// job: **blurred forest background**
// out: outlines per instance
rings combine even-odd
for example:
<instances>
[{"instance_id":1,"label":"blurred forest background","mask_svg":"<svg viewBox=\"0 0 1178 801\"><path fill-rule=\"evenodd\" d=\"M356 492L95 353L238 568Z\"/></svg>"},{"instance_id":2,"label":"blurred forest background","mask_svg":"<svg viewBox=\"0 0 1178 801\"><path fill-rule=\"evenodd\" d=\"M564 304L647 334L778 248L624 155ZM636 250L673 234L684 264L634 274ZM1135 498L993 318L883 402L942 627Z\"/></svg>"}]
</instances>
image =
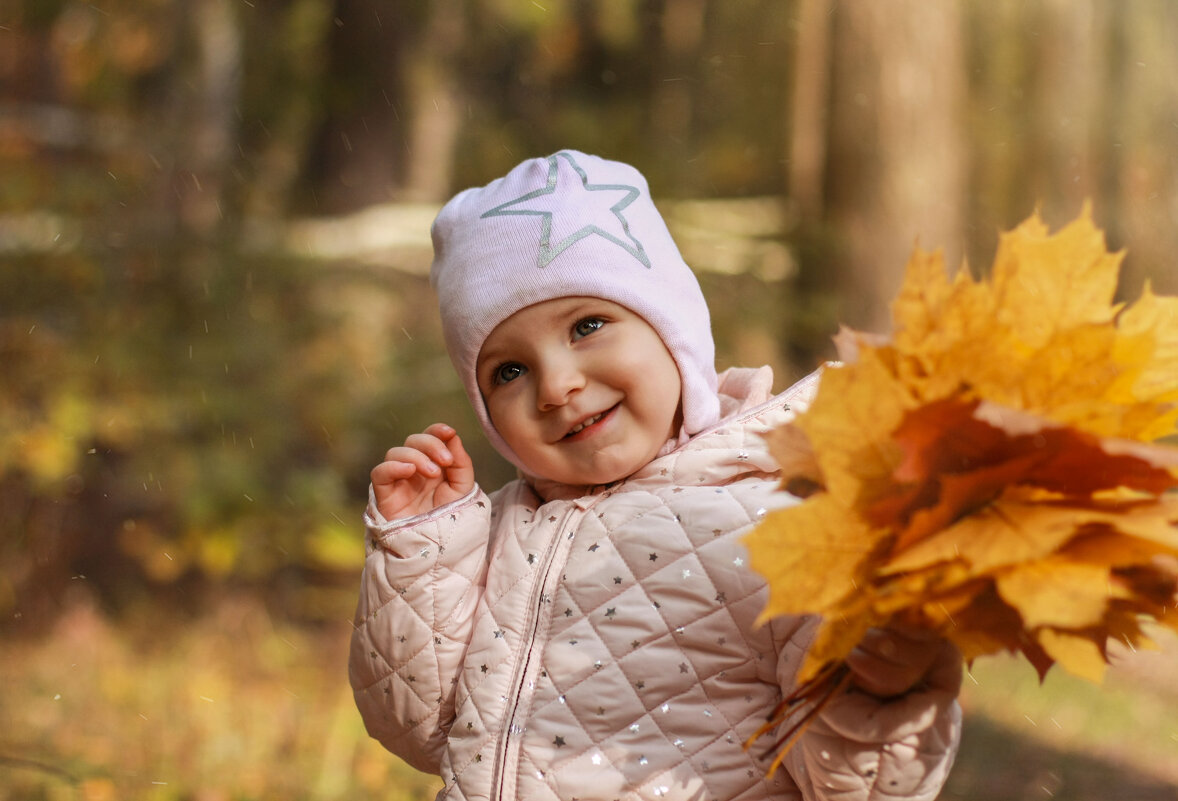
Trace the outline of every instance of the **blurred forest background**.
<instances>
[{"instance_id":1,"label":"blurred forest background","mask_svg":"<svg viewBox=\"0 0 1178 801\"><path fill-rule=\"evenodd\" d=\"M424 799L438 788L366 739L347 690L345 651L360 564L367 472L387 448L437 418L464 429L485 484L494 488L511 474L479 437L441 345L427 280L431 216L454 191L494 178L524 158L572 147L631 162L643 171L713 306L720 365L773 363L782 387L826 358L839 322L880 332L914 242L984 271L1003 231L1039 210L1053 228L1077 216L1087 198L1113 249L1127 248L1123 292L1134 299L1147 279L1162 293L1178 293L1178 6L1168 0L608 0L0 0L0 687L0 799ZM1104 689L1053 674L1041 688L1027 666L992 658L975 666L964 696L967 738L944 799L1178 799L1178 648L1164 640L1161 654L1122 654Z\"/></svg>"}]
</instances>

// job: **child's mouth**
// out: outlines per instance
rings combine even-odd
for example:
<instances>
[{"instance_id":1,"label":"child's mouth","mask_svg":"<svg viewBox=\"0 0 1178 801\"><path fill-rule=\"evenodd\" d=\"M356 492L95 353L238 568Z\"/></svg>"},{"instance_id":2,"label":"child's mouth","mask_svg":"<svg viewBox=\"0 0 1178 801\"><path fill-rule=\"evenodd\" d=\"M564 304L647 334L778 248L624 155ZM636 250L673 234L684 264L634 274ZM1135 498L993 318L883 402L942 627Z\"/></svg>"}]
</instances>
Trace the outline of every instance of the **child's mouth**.
<instances>
[{"instance_id":1,"label":"child's mouth","mask_svg":"<svg viewBox=\"0 0 1178 801\"><path fill-rule=\"evenodd\" d=\"M570 429L564 438L569 439L605 419L616 407L616 406L585 419Z\"/></svg>"}]
</instances>

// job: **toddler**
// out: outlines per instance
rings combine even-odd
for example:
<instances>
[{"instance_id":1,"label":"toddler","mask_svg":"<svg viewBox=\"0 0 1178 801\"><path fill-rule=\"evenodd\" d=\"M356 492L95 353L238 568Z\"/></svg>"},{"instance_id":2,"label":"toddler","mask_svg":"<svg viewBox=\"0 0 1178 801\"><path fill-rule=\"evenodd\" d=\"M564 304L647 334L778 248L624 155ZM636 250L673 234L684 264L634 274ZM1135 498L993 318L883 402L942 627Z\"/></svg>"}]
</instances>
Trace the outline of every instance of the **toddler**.
<instances>
[{"instance_id":1,"label":"toddler","mask_svg":"<svg viewBox=\"0 0 1178 801\"><path fill-rule=\"evenodd\" d=\"M810 618L781 618L754 625L767 597L763 580L749 570L741 539L771 505L790 502L760 435L786 421L811 396L815 376L774 397L770 368L716 371L707 303L653 204L643 175L627 165L572 151L526 161L498 181L460 193L441 210L432 229L435 254L432 270L447 347L487 437L520 471L520 478L489 496L476 484L470 459L456 430L439 422L390 450L371 476L366 562L350 655L350 680L369 733L413 766L442 776L445 799L934 799L945 781L959 738L961 659L947 642L914 632L874 630L849 659L854 685L825 709L786 756L783 769L767 776L769 735L746 750L745 743L789 690L815 626Z\"/></svg>"}]
</instances>

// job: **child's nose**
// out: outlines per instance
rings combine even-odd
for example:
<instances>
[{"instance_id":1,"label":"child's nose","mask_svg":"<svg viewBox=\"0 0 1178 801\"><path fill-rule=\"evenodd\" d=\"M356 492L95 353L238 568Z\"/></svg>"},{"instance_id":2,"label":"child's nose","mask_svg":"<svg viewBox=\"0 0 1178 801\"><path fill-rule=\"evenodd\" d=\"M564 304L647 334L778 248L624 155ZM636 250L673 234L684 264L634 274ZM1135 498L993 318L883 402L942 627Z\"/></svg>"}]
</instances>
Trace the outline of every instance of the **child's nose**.
<instances>
[{"instance_id":1,"label":"child's nose","mask_svg":"<svg viewBox=\"0 0 1178 801\"><path fill-rule=\"evenodd\" d=\"M562 406L568 402L570 397L585 386L585 377L574 361L569 359L558 359L550 362L543 367L538 386L537 404L541 411Z\"/></svg>"}]
</instances>

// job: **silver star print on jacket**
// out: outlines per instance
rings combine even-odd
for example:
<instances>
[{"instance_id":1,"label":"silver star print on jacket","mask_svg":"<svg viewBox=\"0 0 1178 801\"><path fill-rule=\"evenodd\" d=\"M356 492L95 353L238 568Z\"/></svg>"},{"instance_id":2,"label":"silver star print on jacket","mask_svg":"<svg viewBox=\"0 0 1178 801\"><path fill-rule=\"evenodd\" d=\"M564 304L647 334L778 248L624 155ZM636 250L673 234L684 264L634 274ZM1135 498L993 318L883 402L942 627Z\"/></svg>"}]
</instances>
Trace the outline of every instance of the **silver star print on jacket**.
<instances>
[{"instance_id":1,"label":"silver star print on jacket","mask_svg":"<svg viewBox=\"0 0 1178 801\"><path fill-rule=\"evenodd\" d=\"M542 217L541 235L538 247L537 266L542 268L549 264L568 248L587 237L597 235L617 245L649 269L652 265L641 242L631 233L624 211L641 193L637 187L625 184L594 184L569 152L560 152L548 158L549 169L546 185L484 212L480 218L517 215ZM559 170L562 158L577 175L571 179L568 172ZM597 225L598 221L605 221L610 230ZM586 219L596 222L584 223Z\"/></svg>"}]
</instances>

